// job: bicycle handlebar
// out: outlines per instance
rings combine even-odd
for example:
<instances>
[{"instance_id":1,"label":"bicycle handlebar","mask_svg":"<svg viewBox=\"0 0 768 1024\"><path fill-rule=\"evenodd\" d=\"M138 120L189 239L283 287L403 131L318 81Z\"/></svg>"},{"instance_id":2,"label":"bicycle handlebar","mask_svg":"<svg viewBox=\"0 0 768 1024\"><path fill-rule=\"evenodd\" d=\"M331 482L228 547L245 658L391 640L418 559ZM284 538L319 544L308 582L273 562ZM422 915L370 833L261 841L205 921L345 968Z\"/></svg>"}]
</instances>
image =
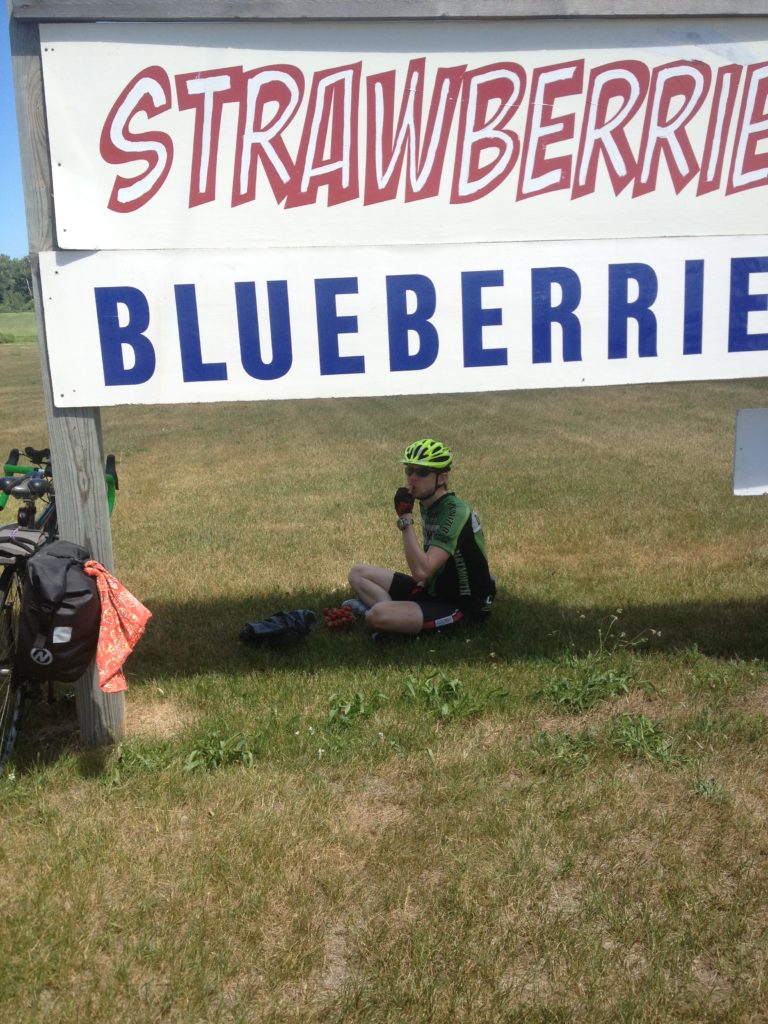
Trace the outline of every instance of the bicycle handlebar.
<instances>
[{"instance_id":1,"label":"bicycle handlebar","mask_svg":"<svg viewBox=\"0 0 768 1024\"><path fill-rule=\"evenodd\" d=\"M38 498L44 495L54 493L53 483L50 480L39 477L34 477L26 476L20 482L18 481L10 488L10 492L14 497L22 499L31 498Z\"/></svg>"},{"instance_id":2,"label":"bicycle handlebar","mask_svg":"<svg viewBox=\"0 0 768 1024\"><path fill-rule=\"evenodd\" d=\"M3 472L8 475L0 477L0 510L4 509L7 503L11 487L19 482L13 478L13 474L29 471L30 472L34 471L34 467L18 467L18 462L20 455L19 449L13 448L9 453L7 460L3 468Z\"/></svg>"},{"instance_id":3,"label":"bicycle handlebar","mask_svg":"<svg viewBox=\"0 0 768 1024\"><path fill-rule=\"evenodd\" d=\"M27 446L25 453L32 464L19 465L20 451L15 448L10 451L3 469L4 476L0 477L0 512L5 508L10 494L18 498L40 497L46 494L54 495L54 486L51 480L53 474L50 459L50 449L35 449ZM117 491L119 487L114 454L109 454L106 459L105 470L105 480L107 491L108 513L112 515ZM22 481L15 479L20 475L30 479Z\"/></svg>"},{"instance_id":4,"label":"bicycle handlebar","mask_svg":"<svg viewBox=\"0 0 768 1024\"><path fill-rule=\"evenodd\" d=\"M7 499L8 494L10 494L11 489L19 483L19 478L16 476L2 476L0 479L0 491L3 492L3 496Z\"/></svg>"}]
</instances>

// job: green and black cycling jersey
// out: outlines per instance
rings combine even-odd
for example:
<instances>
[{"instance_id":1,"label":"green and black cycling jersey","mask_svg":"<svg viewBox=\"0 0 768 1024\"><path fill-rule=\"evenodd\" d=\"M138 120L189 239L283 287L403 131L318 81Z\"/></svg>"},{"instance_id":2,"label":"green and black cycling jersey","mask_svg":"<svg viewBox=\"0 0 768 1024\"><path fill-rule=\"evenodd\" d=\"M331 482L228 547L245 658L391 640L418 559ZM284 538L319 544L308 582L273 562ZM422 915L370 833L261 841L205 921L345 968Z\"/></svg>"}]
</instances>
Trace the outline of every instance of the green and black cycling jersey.
<instances>
[{"instance_id":1,"label":"green and black cycling jersey","mask_svg":"<svg viewBox=\"0 0 768 1024\"><path fill-rule=\"evenodd\" d=\"M454 602L466 612L489 612L496 590L495 582L489 570L485 541L479 519L470 506L452 492L448 492L430 507L422 510L422 525L425 551L437 547L448 552L450 558L426 581L425 589L434 599Z\"/></svg>"}]
</instances>

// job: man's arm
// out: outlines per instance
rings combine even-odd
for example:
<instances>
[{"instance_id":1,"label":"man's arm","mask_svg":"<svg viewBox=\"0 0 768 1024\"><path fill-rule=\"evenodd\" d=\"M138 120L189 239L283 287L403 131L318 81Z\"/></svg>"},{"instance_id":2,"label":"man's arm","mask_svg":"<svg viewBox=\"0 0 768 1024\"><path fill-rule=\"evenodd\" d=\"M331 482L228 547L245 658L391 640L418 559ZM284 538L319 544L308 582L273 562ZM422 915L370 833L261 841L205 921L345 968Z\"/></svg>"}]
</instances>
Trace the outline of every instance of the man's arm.
<instances>
[{"instance_id":1,"label":"man's arm","mask_svg":"<svg viewBox=\"0 0 768 1024\"><path fill-rule=\"evenodd\" d=\"M450 557L448 551L432 545L426 553L421 547L415 527L411 523L402 530L404 552L411 574L418 583L422 584L438 570Z\"/></svg>"}]
</instances>

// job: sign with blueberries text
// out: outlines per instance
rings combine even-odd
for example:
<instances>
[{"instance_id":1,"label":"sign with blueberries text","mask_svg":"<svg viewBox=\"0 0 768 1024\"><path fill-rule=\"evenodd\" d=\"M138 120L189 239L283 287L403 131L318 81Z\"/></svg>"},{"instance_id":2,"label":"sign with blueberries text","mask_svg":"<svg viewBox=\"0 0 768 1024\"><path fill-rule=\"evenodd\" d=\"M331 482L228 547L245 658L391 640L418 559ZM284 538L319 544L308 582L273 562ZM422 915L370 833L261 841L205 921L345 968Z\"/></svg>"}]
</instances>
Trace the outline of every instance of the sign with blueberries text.
<instances>
[{"instance_id":1,"label":"sign with blueberries text","mask_svg":"<svg viewBox=\"0 0 768 1024\"><path fill-rule=\"evenodd\" d=\"M768 235L728 236L711 238L630 239L343 248L285 248L241 250L41 253L40 259L54 400L57 406L76 406L461 392L768 376Z\"/></svg>"}]
</instances>

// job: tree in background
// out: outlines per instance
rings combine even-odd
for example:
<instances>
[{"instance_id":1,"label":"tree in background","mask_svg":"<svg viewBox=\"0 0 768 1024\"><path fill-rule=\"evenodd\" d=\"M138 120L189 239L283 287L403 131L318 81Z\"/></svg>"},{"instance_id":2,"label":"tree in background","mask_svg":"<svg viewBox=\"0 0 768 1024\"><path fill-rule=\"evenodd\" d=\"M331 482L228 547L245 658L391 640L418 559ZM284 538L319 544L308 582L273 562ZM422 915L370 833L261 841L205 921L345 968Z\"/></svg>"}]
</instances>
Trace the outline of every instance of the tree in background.
<instances>
[{"instance_id":1,"label":"tree in background","mask_svg":"<svg viewBox=\"0 0 768 1024\"><path fill-rule=\"evenodd\" d=\"M30 262L28 257L15 259L8 256L0 254L0 310L16 312L31 309L33 305Z\"/></svg>"}]
</instances>

